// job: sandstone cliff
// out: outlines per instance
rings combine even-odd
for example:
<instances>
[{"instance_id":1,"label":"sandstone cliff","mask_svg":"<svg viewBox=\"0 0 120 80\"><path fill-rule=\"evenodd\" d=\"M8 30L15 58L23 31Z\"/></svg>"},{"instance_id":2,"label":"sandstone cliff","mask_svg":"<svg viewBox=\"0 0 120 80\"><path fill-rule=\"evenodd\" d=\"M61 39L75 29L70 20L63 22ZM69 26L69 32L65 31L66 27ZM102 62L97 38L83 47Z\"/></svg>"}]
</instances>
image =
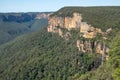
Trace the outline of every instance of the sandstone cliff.
<instances>
[{"instance_id":1,"label":"sandstone cliff","mask_svg":"<svg viewBox=\"0 0 120 80\"><path fill-rule=\"evenodd\" d=\"M77 28L80 29L80 35L84 37L85 38L95 38L98 32L99 33L103 34L105 32L102 32L102 30L98 28L95 28L88 24L86 23L88 22L82 22L82 18L81 14L77 13L73 13L73 17L62 17L54 16L49 18L49 21L48 32L51 32L58 33L58 30L61 26L61 28L65 28L65 29L69 30Z\"/></svg>"},{"instance_id":2,"label":"sandstone cliff","mask_svg":"<svg viewBox=\"0 0 120 80\"><path fill-rule=\"evenodd\" d=\"M82 22L80 28L80 33L82 33L81 36L83 36L85 38L95 38L97 34L98 33L104 34L103 33L101 30L102 29L91 27L93 26L86 24L88 23Z\"/></svg>"},{"instance_id":3,"label":"sandstone cliff","mask_svg":"<svg viewBox=\"0 0 120 80\"><path fill-rule=\"evenodd\" d=\"M75 42L77 43L76 45L79 51L84 53L88 52L86 53L98 53L102 55L104 55L105 58L109 57L107 55L107 54L109 50L109 48L102 42L92 41L91 39L95 38L96 37L98 33L102 35L102 38L100 38L105 40L108 39L104 36L109 33L111 33L109 32L113 29L110 28L105 31L107 32L103 32L100 28L96 28L92 26L89 24L86 23L88 22L82 22L82 18L81 14L77 13L75 13L74 12L73 17L63 17L53 16L49 18L49 24L47 30L48 28L48 32L57 33L58 33L60 37L64 38L65 40L69 40L72 36L70 32L72 28L73 29L74 29L78 30L79 28L79 32L80 36L79 37L87 38L90 40L81 40L79 39ZM62 30L64 29L68 30L65 32Z\"/></svg>"},{"instance_id":4,"label":"sandstone cliff","mask_svg":"<svg viewBox=\"0 0 120 80\"><path fill-rule=\"evenodd\" d=\"M54 27L59 27L57 26L64 28L65 28L69 30L73 28L79 28L80 26L80 22L81 24L82 19L81 15L77 13L75 13L74 12L73 17L60 17L54 16L49 18L49 21L48 32L54 32Z\"/></svg>"},{"instance_id":5,"label":"sandstone cliff","mask_svg":"<svg viewBox=\"0 0 120 80\"><path fill-rule=\"evenodd\" d=\"M87 40L89 41L85 40L87 41L77 40L77 46L79 51L84 52L92 53L93 52L101 54L107 54L109 51L109 49L104 43L100 42L93 41Z\"/></svg>"},{"instance_id":6,"label":"sandstone cliff","mask_svg":"<svg viewBox=\"0 0 120 80\"><path fill-rule=\"evenodd\" d=\"M87 40L85 41L81 40L77 40L77 43L76 44L79 51L84 53L88 52L86 53L96 53L100 54L107 60L109 56L108 57L109 47L107 47L104 43L100 42L93 41Z\"/></svg>"}]
</instances>

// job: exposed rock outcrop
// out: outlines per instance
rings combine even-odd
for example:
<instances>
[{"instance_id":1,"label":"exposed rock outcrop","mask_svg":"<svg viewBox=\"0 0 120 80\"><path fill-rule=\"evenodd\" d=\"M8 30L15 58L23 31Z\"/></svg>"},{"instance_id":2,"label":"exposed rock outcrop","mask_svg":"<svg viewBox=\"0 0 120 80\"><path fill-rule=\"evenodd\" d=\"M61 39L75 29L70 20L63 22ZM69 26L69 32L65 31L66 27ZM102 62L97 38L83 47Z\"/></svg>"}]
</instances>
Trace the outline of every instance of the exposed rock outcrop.
<instances>
[{"instance_id":1,"label":"exposed rock outcrop","mask_svg":"<svg viewBox=\"0 0 120 80\"><path fill-rule=\"evenodd\" d=\"M77 13L73 13L73 17L62 17L54 16L49 18L49 21L48 32L55 32L59 30L57 30L59 27L64 28L68 30L70 30L74 28L79 28L80 29L80 33L82 37L87 38L95 38L98 32L99 33L103 34L105 32L102 32L102 30L98 28L95 28L85 22L82 22L82 19L81 14ZM107 30L108 33L110 30Z\"/></svg>"},{"instance_id":2,"label":"exposed rock outcrop","mask_svg":"<svg viewBox=\"0 0 120 80\"><path fill-rule=\"evenodd\" d=\"M74 12L73 17L65 17L64 22L65 23L64 26L65 28L70 29L75 28L79 28L82 20L81 14L75 13Z\"/></svg>"},{"instance_id":3,"label":"exposed rock outcrop","mask_svg":"<svg viewBox=\"0 0 120 80\"><path fill-rule=\"evenodd\" d=\"M91 26L86 23L86 22L82 22L80 25L80 33L85 33L89 31L90 27Z\"/></svg>"},{"instance_id":4,"label":"exposed rock outcrop","mask_svg":"<svg viewBox=\"0 0 120 80\"><path fill-rule=\"evenodd\" d=\"M106 32L107 34L111 32L112 30L112 28L110 28L106 30Z\"/></svg>"},{"instance_id":5,"label":"exposed rock outcrop","mask_svg":"<svg viewBox=\"0 0 120 80\"><path fill-rule=\"evenodd\" d=\"M65 38L65 40L69 40L69 39L71 36L70 32L67 32L63 33L63 30L62 32L61 28L65 29L70 30L73 28L79 28L80 26L80 25L82 18L80 14L76 13L75 14L74 12L73 17L60 17L54 16L49 18L49 24L47 28L48 32L58 33L59 35L60 36Z\"/></svg>"},{"instance_id":6,"label":"exposed rock outcrop","mask_svg":"<svg viewBox=\"0 0 120 80\"><path fill-rule=\"evenodd\" d=\"M63 39L68 40L72 37L71 36L70 30L73 29L79 29L80 31L80 37L89 38L89 40L77 40L77 43L76 44L79 51L84 53L88 52L86 53L98 53L105 56L105 58L108 58L107 52L108 54L109 49L106 45L101 42L91 41L91 40L93 37L94 39L99 32L102 36L101 40L103 38L105 40L107 39L105 35L109 33L111 33L109 32L113 29L110 28L104 32L100 29L98 28L96 28L88 24L86 23L88 22L82 22L82 19L81 14L77 13L74 13L72 17L62 17L54 16L49 18L49 25L47 29L48 29L48 32L57 33L58 33L60 37L65 38ZM62 29L67 29L67 31L66 32Z\"/></svg>"},{"instance_id":7,"label":"exposed rock outcrop","mask_svg":"<svg viewBox=\"0 0 120 80\"><path fill-rule=\"evenodd\" d=\"M83 36L85 38L95 38L97 33L102 33L100 34L104 33L100 30L102 29L91 27L93 26L89 25L85 22L81 22L80 29L81 36Z\"/></svg>"},{"instance_id":8,"label":"exposed rock outcrop","mask_svg":"<svg viewBox=\"0 0 120 80\"><path fill-rule=\"evenodd\" d=\"M60 17L54 16L49 18L49 24L48 29L49 27L48 32L52 32L53 31L54 32L54 27L55 27L59 28L57 27L65 28L69 30L73 28L79 28L80 26L80 25L82 18L80 14L76 13L75 14L74 12L73 17ZM49 30L50 28L51 30ZM52 29L53 29L53 30L52 30Z\"/></svg>"},{"instance_id":9,"label":"exposed rock outcrop","mask_svg":"<svg viewBox=\"0 0 120 80\"><path fill-rule=\"evenodd\" d=\"M105 58L109 58L108 57L107 53L109 52L109 47L107 47L104 43L98 42L94 41L96 42L92 41L88 40L89 41L85 40L87 41L79 40L77 40L77 46L78 50L84 53L86 52L91 53L97 53L103 55L104 55Z\"/></svg>"},{"instance_id":10,"label":"exposed rock outcrop","mask_svg":"<svg viewBox=\"0 0 120 80\"><path fill-rule=\"evenodd\" d=\"M109 49L106 45L102 43L98 43L96 47L96 53L103 54L107 54L109 51Z\"/></svg>"},{"instance_id":11,"label":"exposed rock outcrop","mask_svg":"<svg viewBox=\"0 0 120 80\"><path fill-rule=\"evenodd\" d=\"M77 40L77 44L78 50L84 53L87 52L92 53L94 48L96 44L96 42L91 42L90 40L88 41Z\"/></svg>"}]
</instances>

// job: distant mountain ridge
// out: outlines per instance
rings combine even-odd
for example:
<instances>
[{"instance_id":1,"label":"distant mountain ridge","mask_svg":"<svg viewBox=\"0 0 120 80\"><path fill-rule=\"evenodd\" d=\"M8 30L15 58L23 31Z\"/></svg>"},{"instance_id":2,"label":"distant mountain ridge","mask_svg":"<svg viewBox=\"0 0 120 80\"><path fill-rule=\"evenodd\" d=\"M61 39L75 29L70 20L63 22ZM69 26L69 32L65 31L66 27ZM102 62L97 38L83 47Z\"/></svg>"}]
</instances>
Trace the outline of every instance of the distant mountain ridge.
<instances>
[{"instance_id":1,"label":"distant mountain ridge","mask_svg":"<svg viewBox=\"0 0 120 80\"><path fill-rule=\"evenodd\" d=\"M43 16L47 15L46 16L50 13L48 12L36 12L32 13L28 12L30 13L0 13L0 20L6 22L17 22L21 23L24 22L28 22L37 18L38 15L41 15L41 18L48 18Z\"/></svg>"},{"instance_id":2,"label":"distant mountain ridge","mask_svg":"<svg viewBox=\"0 0 120 80\"><path fill-rule=\"evenodd\" d=\"M0 44L2 44L6 42L11 40L12 39L13 39L18 36L22 34L29 33L34 31L39 30L43 27L47 26L48 22L48 17L50 13L51 12L35 12L31 13L0 13L0 31L1 29L0 35L1 33L0 40Z\"/></svg>"}]
</instances>

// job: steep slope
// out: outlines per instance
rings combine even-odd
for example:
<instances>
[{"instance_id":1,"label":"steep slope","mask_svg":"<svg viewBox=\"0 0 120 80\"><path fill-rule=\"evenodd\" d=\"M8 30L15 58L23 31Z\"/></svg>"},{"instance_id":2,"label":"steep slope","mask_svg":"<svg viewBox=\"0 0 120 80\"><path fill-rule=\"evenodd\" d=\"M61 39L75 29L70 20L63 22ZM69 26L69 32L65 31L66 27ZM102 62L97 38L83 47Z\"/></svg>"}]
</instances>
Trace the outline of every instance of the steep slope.
<instances>
[{"instance_id":1,"label":"steep slope","mask_svg":"<svg viewBox=\"0 0 120 80\"><path fill-rule=\"evenodd\" d=\"M119 51L120 44L119 46L120 37L120 33L119 28L120 30L120 25L119 20L120 22L120 16L118 13L120 12L119 7L82 7L67 7L63 8L51 15L51 17L48 28L48 32L57 33L59 34L59 36L64 37L63 30L60 28L68 29L68 32L72 31L71 30L71 28L76 29L78 30L80 26L80 32L82 32L82 35L79 32L80 37L76 37L81 41L77 40L77 45L80 51L81 49L82 51L82 52L86 53L86 51L90 44L91 47L91 42L89 41L95 41L95 45L97 41L105 43L103 44L104 46L99 47L101 48L100 50L106 46L104 45L105 44L107 44L110 48L110 52L107 53L109 57L105 60L102 61L102 65L97 69L93 70L82 75L79 73L75 74L72 79L73 80L118 80L120 79L119 74L120 71L118 70L120 69L119 65L119 55L120 49ZM95 36L91 37L92 36L88 37L84 35L84 33L87 34L92 32L93 34L95 29L95 33L97 30L99 34ZM106 33L106 32L110 31L111 31L107 36ZM92 52L94 53L91 49L92 48L89 48L91 53ZM102 36L106 36L104 38L102 40ZM80 36L83 36L84 38L80 39L82 37ZM75 14L78 16L77 18L75 15ZM87 22L83 24L83 22ZM102 31L107 31L104 33L105 32L103 32ZM102 54L104 53L101 54L104 56L106 56ZM84 20L82 21L82 18ZM113 29L111 30L110 28L111 28ZM116 37L115 38L115 39L112 38ZM94 47L93 50L95 50ZM73 18L76 17L75 19ZM66 25L67 22L67 27ZM98 29L103 29L101 30ZM102 34L104 35L99 35ZM91 26L91 30L90 28ZM108 27L109 29L107 29ZM104 50L106 49L102 49ZM102 51L104 52L106 51ZM82 14L82 17L81 16ZM81 18L78 18L79 17ZM62 36L61 35L62 33ZM108 38L105 38L106 37ZM107 60L109 61L106 61Z\"/></svg>"},{"instance_id":2,"label":"steep slope","mask_svg":"<svg viewBox=\"0 0 120 80\"><path fill-rule=\"evenodd\" d=\"M115 16L120 16L119 14L113 15L111 15L112 11L112 8L117 9L117 7L97 7L91 8L87 7L83 8L75 7L65 7L56 12L51 15L49 19L48 32L57 33L63 38L66 38L66 34L68 39L75 36L72 36L70 35L73 35L72 30L74 30L74 32L78 32L77 33L75 38L77 39L76 41L77 45L76 45L81 52L86 53L86 52L91 53L98 53L102 55L107 59L109 56L107 55L110 49L108 44L106 43L109 43L111 39L109 35L114 32L117 32L113 34L117 34L119 30L119 21L116 21L118 22L117 26L116 24L113 20L108 20L112 23L111 26L108 26L109 23L103 22L99 18L108 16L112 18L112 19L118 18ZM89 21L93 21L95 22L92 24L88 23L88 20L84 21L87 18L85 17L92 19L89 16L91 15L91 10L92 10L96 9L92 14L96 14L100 16L93 16L92 20ZM105 13L104 12L101 14L96 12L98 12L99 11L106 11ZM93 20L97 19L101 23L96 22ZM93 24L97 24L100 26L93 26L95 25ZM120 10L115 12L113 13L116 13L120 11ZM112 26L112 24L116 25L116 26ZM101 25L101 24L106 24L102 26ZM62 29L66 29L66 31L64 30ZM115 37L113 36L111 35L111 37ZM109 19L108 17L106 20ZM107 8L108 9L108 13L107 10ZM101 15L104 14L106 14L105 15ZM86 12L87 9L88 11ZM88 10L89 8L90 10ZM119 20L119 18L117 19ZM78 31L79 29L79 33ZM81 12L82 11L84 12Z\"/></svg>"},{"instance_id":3,"label":"steep slope","mask_svg":"<svg viewBox=\"0 0 120 80\"><path fill-rule=\"evenodd\" d=\"M47 26L48 22L48 14L50 13L37 13L33 12L35 13L0 13L0 30L3 32L0 32L1 36L0 37L0 45L9 41L20 35L27 33L36 31L41 29L42 28ZM9 35L6 35L7 34Z\"/></svg>"},{"instance_id":4,"label":"steep slope","mask_svg":"<svg viewBox=\"0 0 120 80\"><path fill-rule=\"evenodd\" d=\"M74 15L72 14L76 12L81 14L83 18L83 22L86 22L91 25L95 27L100 28L103 30L105 30L111 27L112 28L118 28L120 29L119 23L120 19L119 16L120 18L120 6L115 6L117 7L113 6L114 7L110 6L112 7L108 6L109 7L105 6L107 7L64 7L59 10L52 15L51 16L51 17L56 15L57 16L63 17L67 16L70 17Z\"/></svg>"},{"instance_id":5,"label":"steep slope","mask_svg":"<svg viewBox=\"0 0 120 80\"><path fill-rule=\"evenodd\" d=\"M21 23L11 22L0 22L0 31L1 29L0 35L1 33L0 40L0 44L2 44L10 40L11 40L17 36L18 36L25 33L30 31L30 29L24 25L20 24ZM6 34L7 34L7 35L6 36Z\"/></svg>"},{"instance_id":6,"label":"steep slope","mask_svg":"<svg viewBox=\"0 0 120 80\"><path fill-rule=\"evenodd\" d=\"M38 79L43 80L48 80L46 79L55 80L64 80L68 79L74 74L80 71L81 71L81 74L85 73L87 71L97 67L100 63L99 61L100 61L99 55L91 54L83 54L77 51L75 43L73 40L70 40L69 42L62 39L56 34L48 33L46 29L46 28L42 30L31 34L22 36L15 39L15 40L1 46L0 49L0 79L5 80L5 79L16 80L38 80ZM79 65L80 64L82 65Z\"/></svg>"},{"instance_id":7,"label":"steep slope","mask_svg":"<svg viewBox=\"0 0 120 80\"><path fill-rule=\"evenodd\" d=\"M67 7L63 8L51 15L50 19L49 20L48 32L57 33L58 33L61 38L64 38L65 36L66 35L64 30L62 29L68 29L65 31L69 32L70 35L73 35L73 29L75 33L79 33L73 36L75 36L74 38L78 39L77 42L77 46L79 50L85 53L87 52L91 53L100 53L102 56L103 57L101 62L102 64L97 70L93 70L89 72L82 75L79 73L75 74L72 79L73 80L119 80L119 59L119 54L120 50L117 49L119 49L119 37L120 33L119 28L120 30L120 25L119 20L120 22L120 15L118 14L120 11L118 8L119 7L102 7L86 8L80 7L82 8L76 7ZM110 62L110 61L114 59L115 60L115 64ZM106 44L111 50L109 53L109 49L104 45ZM113 47L110 46L114 44L118 44L118 45L117 45ZM113 40L113 38L116 36L117 39ZM93 17L91 19L90 16L92 16ZM110 54L112 50L112 54L110 55ZM112 55L114 55L114 57L110 56ZM112 66L117 66L117 68ZM92 15L94 14L97 14L93 16ZM93 21L94 21L94 23L90 22ZM77 31L80 29L80 32ZM106 57L106 60L103 58ZM100 13L97 12L101 11L100 12ZM112 19L109 19L110 17ZM102 32L105 31L107 32ZM110 43L112 42L113 44ZM118 15L119 17L117 17ZM102 21L101 19L102 17ZM97 23L96 21L97 19ZM117 21L117 25L116 23ZM105 63L103 62L105 61ZM91 12L92 11L94 12ZM104 11L106 12L103 12ZM113 14L115 15L112 15ZM104 19L105 18L107 19ZM109 20L109 23L108 21ZM106 22L103 22L104 21ZM98 25L95 25L96 24ZM110 29L107 29L108 28ZM97 34L98 33L100 34ZM99 46L96 46L97 45ZM96 52L95 51L96 49ZM107 60L109 61L106 61Z\"/></svg>"},{"instance_id":8,"label":"steep slope","mask_svg":"<svg viewBox=\"0 0 120 80\"><path fill-rule=\"evenodd\" d=\"M7 33L6 33L1 30L0 31L0 35L1 39L0 40L0 44L1 44L10 40L11 38L11 36Z\"/></svg>"},{"instance_id":9,"label":"steep slope","mask_svg":"<svg viewBox=\"0 0 120 80\"><path fill-rule=\"evenodd\" d=\"M79 73L75 74L72 79L73 80L119 80L120 78L120 35L119 37L120 33L119 32L113 40L112 39L111 45L111 49L109 53L110 57L109 58L106 62L103 62L105 63L98 68L98 69L88 72L87 73L83 75L79 75Z\"/></svg>"},{"instance_id":10,"label":"steep slope","mask_svg":"<svg viewBox=\"0 0 120 80\"><path fill-rule=\"evenodd\" d=\"M31 26L31 30L33 31L37 31L47 26L48 24L48 19L46 18L47 19L42 18L44 19L39 19L35 20L33 24Z\"/></svg>"},{"instance_id":11,"label":"steep slope","mask_svg":"<svg viewBox=\"0 0 120 80\"><path fill-rule=\"evenodd\" d=\"M119 64L119 51L120 53L119 46L119 40L120 42L119 35L120 35L119 30L120 26L119 20L120 15L118 13L120 12L119 7L92 7L88 8L70 7L65 7L54 13L51 17L62 17L62 18L66 17L70 17L70 20L72 15L75 12L82 14L83 19L82 23L84 21L90 24L96 28L96 27L102 29L102 31L107 31L105 30L112 27L112 31L107 35L107 39L103 42L109 46L111 51L107 54L109 55L108 61L104 60L102 55L89 52L80 52L76 45L76 41L79 39L84 41L82 42L91 41L102 41L101 36L100 34L96 35L96 37L91 39L87 38L84 38L80 36L80 31L78 28L72 29L70 30L60 26L56 26L56 27L61 29L55 29L55 32L51 33L52 32L47 32L47 28L45 28L37 32L36 32L18 37L12 41L7 43L0 46L0 79L3 80L72 80L119 80ZM61 30L65 33L66 34L61 34ZM55 21L54 19L53 22ZM88 47L90 46L85 46Z\"/></svg>"}]
</instances>

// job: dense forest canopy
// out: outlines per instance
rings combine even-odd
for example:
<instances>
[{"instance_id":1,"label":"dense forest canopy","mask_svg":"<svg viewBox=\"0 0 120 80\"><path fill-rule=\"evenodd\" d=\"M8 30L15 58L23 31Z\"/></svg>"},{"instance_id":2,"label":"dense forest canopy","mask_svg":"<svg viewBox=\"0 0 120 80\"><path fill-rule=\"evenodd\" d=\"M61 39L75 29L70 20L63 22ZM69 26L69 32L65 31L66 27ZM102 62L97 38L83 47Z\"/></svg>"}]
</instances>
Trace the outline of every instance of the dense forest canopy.
<instances>
[{"instance_id":1,"label":"dense forest canopy","mask_svg":"<svg viewBox=\"0 0 120 80\"><path fill-rule=\"evenodd\" d=\"M33 12L35 13L0 13L0 45L5 43L15 38L16 37L21 35L24 34L36 31L41 29L42 28L47 26L48 24L48 19L46 18L36 19L37 15L41 15L44 13ZM44 12L45 15L46 13L46 15L50 13L48 12L49 13Z\"/></svg>"},{"instance_id":2,"label":"dense forest canopy","mask_svg":"<svg viewBox=\"0 0 120 80\"><path fill-rule=\"evenodd\" d=\"M57 16L62 17L69 16L67 17L72 17L75 12L82 14L83 20L83 21L87 22L87 23L92 25L93 27L97 27L103 29L101 30L105 30L111 27L111 28L115 28L120 29L120 13L119 15L120 11L120 7L118 6L114 7L64 7L59 10L51 15L51 17L56 15Z\"/></svg>"},{"instance_id":3,"label":"dense forest canopy","mask_svg":"<svg viewBox=\"0 0 120 80\"><path fill-rule=\"evenodd\" d=\"M83 20L83 21L87 22L93 26L98 27L104 30L109 29L107 28L112 28L112 32L107 36L108 38L109 39L105 41L105 44L109 45L110 49L110 50L109 54L108 52L109 58L106 62L106 59L101 65L102 56L99 54L89 53L85 53L79 52L77 48L76 47L76 39L80 37L75 35L79 34L79 30L71 30L71 33L72 37L68 40L66 40L62 38L56 34L52 33L48 33L46 27L36 32L20 36L9 42L0 46L0 80L119 80L120 78L120 30L119 32L120 26L120 8L119 6L117 7L65 7L52 14L51 17L56 15L62 17L68 16L72 16L72 13L77 12L81 14L82 14ZM98 37L94 39L92 40L101 40ZM35 25L39 23L40 22L34 22L37 23L33 25ZM0 31L2 34L3 32L4 31ZM10 35L6 34L4 34L8 36Z\"/></svg>"}]
</instances>

